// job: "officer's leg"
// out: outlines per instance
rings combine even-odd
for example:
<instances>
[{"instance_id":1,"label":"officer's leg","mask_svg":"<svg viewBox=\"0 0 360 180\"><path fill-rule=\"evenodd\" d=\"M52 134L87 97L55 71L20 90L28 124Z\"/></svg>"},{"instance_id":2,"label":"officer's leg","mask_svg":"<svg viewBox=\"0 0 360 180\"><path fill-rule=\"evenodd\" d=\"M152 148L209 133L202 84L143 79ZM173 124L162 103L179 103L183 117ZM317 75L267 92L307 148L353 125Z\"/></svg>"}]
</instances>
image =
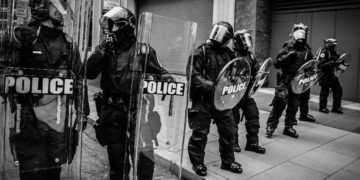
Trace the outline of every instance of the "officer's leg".
<instances>
[{"instance_id":1,"label":"officer's leg","mask_svg":"<svg viewBox=\"0 0 360 180\"><path fill-rule=\"evenodd\" d=\"M137 171L137 175L139 180L152 180L153 178L154 171L155 167L155 159L154 154L153 143L151 138L144 138L145 142L145 147L139 147L138 152ZM129 145L133 164L135 164L135 149L134 145L135 145L136 128L136 124L133 123L130 128L130 134ZM136 113L134 110L132 114L133 115L132 119L136 120Z\"/></svg>"},{"instance_id":2,"label":"officer's leg","mask_svg":"<svg viewBox=\"0 0 360 180\"><path fill-rule=\"evenodd\" d=\"M218 129L219 137L219 149L221 158L223 163L225 164L229 164L235 161L234 154L234 150L233 146L234 142L234 132L235 120L234 122L232 111L230 110L219 111L215 110L214 115L214 119Z\"/></svg>"},{"instance_id":3,"label":"officer's leg","mask_svg":"<svg viewBox=\"0 0 360 180\"><path fill-rule=\"evenodd\" d=\"M337 77L332 86L333 94L333 107L332 111L334 112L341 113L342 115L341 102L342 97L343 93L343 90L338 78Z\"/></svg>"},{"instance_id":4,"label":"officer's leg","mask_svg":"<svg viewBox=\"0 0 360 180\"><path fill-rule=\"evenodd\" d=\"M228 110L220 111L214 110L213 116L216 123L218 129L219 139L219 148L221 160L222 161L221 165L221 169L229 170L230 171L236 173L242 173L242 171L241 164L235 162L234 151L234 129L235 123L233 115L232 110Z\"/></svg>"},{"instance_id":5,"label":"officer's leg","mask_svg":"<svg viewBox=\"0 0 360 180\"><path fill-rule=\"evenodd\" d=\"M301 94L300 95L300 106L300 115L299 120L302 121L315 122L316 120L313 116L309 114L309 101L311 92L310 89L309 89ZM296 120L295 121L296 123Z\"/></svg>"},{"instance_id":6,"label":"officer's leg","mask_svg":"<svg viewBox=\"0 0 360 180\"><path fill-rule=\"evenodd\" d=\"M271 136L274 130L276 129L279 122L279 118L280 118L286 106L287 99L288 93L287 89L281 88L277 88L279 89L276 89L275 95L272 103L273 107L272 111L271 111L267 121L267 135L270 136Z\"/></svg>"},{"instance_id":7,"label":"officer's leg","mask_svg":"<svg viewBox=\"0 0 360 180\"><path fill-rule=\"evenodd\" d=\"M107 147L108 156L109 160L110 168L110 179L113 180L123 179L123 175L125 174L125 179L129 179L128 174L130 172L129 153L128 147L125 147L125 143L119 143L117 144L109 144Z\"/></svg>"},{"instance_id":8,"label":"officer's leg","mask_svg":"<svg viewBox=\"0 0 360 180\"><path fill-rule=\"evenodd\" d=\"M241 147L240 149L238 138L239 138L238 131L238 126L240 122L240 104L238 104L238 105L234 107L232 111L233 111L234 121L235 121L234 132L235 135L234 136L235 139L234 144L234 151L237 152L241 152Z\"/></svg>"},{"instance_id":9,"label":"officer's leg","mask_svg":"<svg viewBox=\"0 0 360 180\"><path fill-rule=\"evenodd\" d=\"M327 104L329 93L329 86L325 85L323 86L321 86L320 95L319 111L322 112L327 113L330 111L327 108Z\"/></svg>"},{"instance_id":10,"label":"officer's leg","mask_svg":"<svg viewBox=\"0 0 360 180\"><path fill-rule=\"evenodd\" d=\"M207 141L207 135L209 134L210 128L211 119L210 115L207 111L204 106L200 105L198 108L194 108L190 110L189 115L189 123L190 127L193 131L191 136L189 140L188 148L189 156L191 162L194 166L201 165L204 163L205 148Z\"/></svg>"},{"instance_id":11,"label":"officer's leg","mask_svg":"<svg viewBox=\"0 0 360 180\"><path fill-rule=\"evenodd\" d=\"M245 114L246 120L245 125L247 133L246 137L247 139L245 150L263 154L265 153L265 149L261 147L258 145L259 141L258 136L260 126L259 119L259 111L255 101L253 98L247 98L246 104L245 105L243 109Z\"/></svg>"},{"instance_id":12,"label":"officer's leg","mask_svg":"<svg viewBox=\"0 0 360 180\"><path fill-rule=\"evenodd\" d=\"M309 110L309 101L311 92L309 88L307 91L303 92L300 96L300 116L306 117L305 116L308 114Z\"/></svg>"},{"instance_id":13,"label":"officer's leg","mask_svg":"<svg viewBox=\"0 0 360 180\"><path fill-rule=\"evenodd\" d=\"M289 93L285 119L285 126L283 134L286 135L296 138L298 138L298 135L295 129L293 129L293 124L295 120L297 111L298 111L299 105L299 98L300 98L298 94L294 94L290 89Z\"/></svg>"}]
</instances>

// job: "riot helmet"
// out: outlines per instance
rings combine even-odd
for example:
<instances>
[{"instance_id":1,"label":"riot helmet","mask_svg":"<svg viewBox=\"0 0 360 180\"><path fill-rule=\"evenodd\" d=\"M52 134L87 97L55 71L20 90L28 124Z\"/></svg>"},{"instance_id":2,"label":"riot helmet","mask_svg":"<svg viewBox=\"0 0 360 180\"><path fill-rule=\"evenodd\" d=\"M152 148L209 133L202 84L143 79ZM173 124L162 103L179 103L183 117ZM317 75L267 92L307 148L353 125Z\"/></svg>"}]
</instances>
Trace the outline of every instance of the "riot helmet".
<instances>
[{"instance_id":1,"label":"riot helmet","mask_svg":"<svg viewBox=\"0 0 360 180\"><path fill-rule=\"evenodd\" d=\"M31 11L31 15L32 19L30 23L35 22L39 22L49 20L51 20L52 24L56 27L60 26L64 26L64 20L68 14L67 9L68 5L66 0L30 0L29 4Z\"/></svg>"},{"instance_id":2,"label":"riot helmet","mask_svg":"<svg viewBox=\"0 0 360 180\"><path fill-rule=\"evenodd\" d=\"M229 41L233 38L234 32L233 34L233 30L232 26L227 22L221 21L216 23L215 23L212 28L209 38L210 41L216 45L223 47L225 47Z\"/></svg>"},{"instance_id":3,"label":"riot helmet","mask_svg":"<svg viewBox=\"0 0 360 180\"><path fill-rule=\"evenodd\" d=\"M233 42L235 51L236 50L248 50L248 48L253 46L252 41L251 33L244 29L243 29L235 32Z\"/></svg>"},{"instance_id":4,"label":"riot helmet","mask_svg":"<svg viewBox=\"0 0 360 180\"><path fill-rule=\"evenodd\" d=\"M292 40L296 43L305 44L307 39L307 37L308 27L303 24L304 23L300 23L298 24L294 24L292 28L292 31L291 36Z\"/></svg>"},{"instance_id":5,"label":"riot helmet","mask_svg":"<svg viewBox=\"0 0 360 180\"><path fill-rule=\"evenodd\" d=\"M325 47L329 49L330 50L335 50L335 49L337 45L337 40L335 38L329 37L330 38L326 38L324 41L324 43Z\"/></svg>"},{"instance_id":6,"label":"riot helmet","mask_svg":"<svg viewBox=\"0 0 360 180\"><path fill-rule=\"evenodd\" d=\"M114 7L100 18L100 24L106 36L107 35L113 35L115 39L113 40L116 42L120 42L128 38L132 39L133 38L135 37L136 21L134 14L129 10L125 8L121 7Z\"/></svg>"}]
</instances>

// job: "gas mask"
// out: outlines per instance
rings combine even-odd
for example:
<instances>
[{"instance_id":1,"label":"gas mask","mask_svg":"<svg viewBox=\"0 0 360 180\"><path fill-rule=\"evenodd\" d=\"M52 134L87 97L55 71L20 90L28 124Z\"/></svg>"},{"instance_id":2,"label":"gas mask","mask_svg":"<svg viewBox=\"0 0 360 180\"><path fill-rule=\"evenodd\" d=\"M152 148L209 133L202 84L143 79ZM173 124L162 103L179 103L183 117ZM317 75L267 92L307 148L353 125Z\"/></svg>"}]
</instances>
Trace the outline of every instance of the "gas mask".
<instances>
[{"instance_id":1,"label":"gas mask","mask_svg":"<svg viewBox=\"0 0 360 180\"><path fill-rule=\"evenodd\" d=\"M337 45L337 40L334 38L328 38L324 40L324 43L327 48L332 51L334 51Z\"/></svg>"}]
</instances>

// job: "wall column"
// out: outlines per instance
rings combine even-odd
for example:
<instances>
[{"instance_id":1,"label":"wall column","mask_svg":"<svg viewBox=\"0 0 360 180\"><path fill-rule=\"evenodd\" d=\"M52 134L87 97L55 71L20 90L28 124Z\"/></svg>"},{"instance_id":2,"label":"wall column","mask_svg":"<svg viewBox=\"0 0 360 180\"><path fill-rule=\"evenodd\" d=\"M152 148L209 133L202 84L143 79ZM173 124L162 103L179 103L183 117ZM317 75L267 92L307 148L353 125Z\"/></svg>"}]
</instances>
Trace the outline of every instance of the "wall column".
<instances>
[{"instance_id":1,"label":"wall column","mask_svg":"<svg viewBox=\"0 0 360 180\"><path fill-rule=\"evenodd\" d=\"M270 4L269 0L235 0L235 21L234 30L246 29L250 31L252 35L254 43L254 47L250 49L253 53L254 52L257 59L263 61L265 58L270 56L271 32L271 11Z\"/></svg>"}]
</instances>

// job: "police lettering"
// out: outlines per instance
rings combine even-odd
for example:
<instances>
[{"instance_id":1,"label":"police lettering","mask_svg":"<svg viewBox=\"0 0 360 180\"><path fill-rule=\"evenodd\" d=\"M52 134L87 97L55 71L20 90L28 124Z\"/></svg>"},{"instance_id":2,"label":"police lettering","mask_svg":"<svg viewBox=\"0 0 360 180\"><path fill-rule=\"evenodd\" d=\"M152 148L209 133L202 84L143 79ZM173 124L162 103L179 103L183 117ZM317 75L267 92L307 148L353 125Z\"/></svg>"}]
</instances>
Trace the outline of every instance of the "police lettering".
<instances>
[{"instance_id":1,"label":"police lettering","mask_svg":"<svg viewBox=\"0 0 360 180\"><path fill-rule=\"evenodd\" d=\"M169 95L173 95L184 96L184 91L185 85L184 83L170 82L152 81L144 81L143 85L144 91L144 93L149 94Z\"/></svg>"},{"instance_id":2,"label":"police lettering","mask_svg":"<svg viewBox=\"0 0 360 180\"><path fill-rule=\"evenodd\" d=\"M51 94L55 95L64 94L73 94L73 86L74 80L72 79L53 78L39 77L17 76L6 76L5 91L5 92L10 93L14 93L25 94L29 93L34 94Z\"/></svg>"},{"instance_id":3,"label":"police lettering","mask_svg":"<svg viewBox=\"0 0 360 180\"><path fill-rule=\"evenodd\" d=\"M241 91L245 89L246 87L246 82L242 83L233 85L225 86L222 91L222 95L227 95L236 93Z\"/></svg>"},{"instance_id":4,"label":"police lettering","mask_svg":"<svg viewBox=\"0 0 360 180\"><path fill-rule=\"evenodd\" d=\"M318 75L319 74L316 74L307 78L302 79L299 81L299 85L301 85L312 81L316 79Z\"/></svg>"}]
</instances>

